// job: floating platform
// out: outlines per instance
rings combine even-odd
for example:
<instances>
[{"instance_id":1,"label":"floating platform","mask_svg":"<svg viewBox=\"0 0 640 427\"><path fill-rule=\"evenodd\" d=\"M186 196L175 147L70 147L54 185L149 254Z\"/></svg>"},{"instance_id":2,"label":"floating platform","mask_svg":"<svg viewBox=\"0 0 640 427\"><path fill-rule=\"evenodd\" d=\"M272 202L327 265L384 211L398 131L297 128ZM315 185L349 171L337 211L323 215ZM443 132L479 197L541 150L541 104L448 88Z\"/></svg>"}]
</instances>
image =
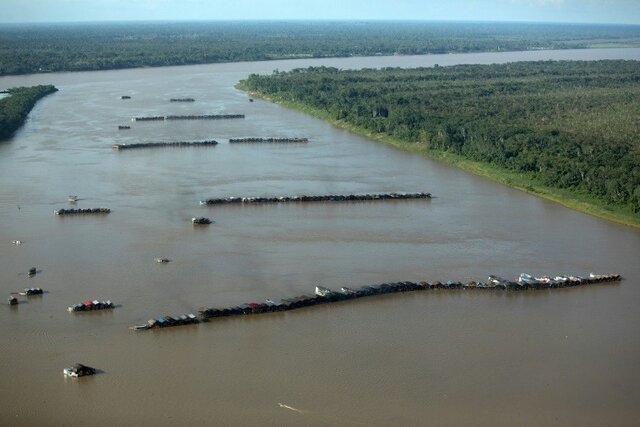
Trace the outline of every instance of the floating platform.
<instances>
[{"instance_id":1,"label":"floating platform","mask_svg":"<svg viewBox=\"0 0 640 427\"><path fill-rule=\"evenodd\" d=\"M245 114L215 114L213 115L175 115L159 116L137 117L133 117L131 121L153 121L176 120L212 120L235 119L240 119L245 118Z\"/></svg>"},{"instance_id":2,"label":"floating platform","mask_svg":"<svg viewBox=\"0 0 640 427\"><path fill-rule=\"evenodd\" d=\"M72 215L80 215L101 214L107 214L112 211L108 208L79 208L77 209L71 208L69 209L60 209L54 210L54 214L59 216Z\"/></svg>"},{"instance_id":3,"label":"floating platform","mask_svg":"<svg viewBox=\"0 0 640 427\"><path fill-rule=\"evenodd\" d=\"M299 202L338 202L361 201L396 200L421 199L431 199L431 193L419 192L421 193L389 193L373 194L331 195L312 195L292 196L270 197L240 197L212 198L204 201L200 201L201 205L239 204L262 203L276 203Z\"/></svg>"},{"instance_id":4,"label":"floating platform","mask_svg":"<svg viewBox=\"0 0 640 427\"><path fill-rule=\"evenodd\" d=\"M263 137L265 138L257 137L251 137L247 138L233 138L229 139L229 144L248 143L307 143L309 142L308 138L285 138Z\"/></svg>"},{"instance_id":5,"label":"floating platform","mask_svg":"<svg viewBox=\"0 0 640 427\"><path fill-rule=\"evenodd\" d=\"M202 147L215 146L219 143L214 140L208 140L204 141L187 141L165 142L138 143L130 144L116 144L111 147L117 151L132 149L153 148L185 147Z\"/></svg>"},{"instance_id":6,"label":"floating platform","mask_svg":"<svg viewBox=\"0 0 640 427\"><path fill-rule=\"evenodd\" d=\"M277 301L269 299L262 303L254 302L223 308L217 308L203 307L198 310L198 317L192 314L180 316L178 318L167 316L149 320L146 324L134 326L129 329L142 330L205 322L218 317L226 317L294 310L300 308L379 295L403 292L424 291L440 289L472 291L520 291L562 288L589 285L589 284L619 282L622 278L620 274L597 275L592 273L586 278L575 276L556 276L552 278L545 276L538 279L536 285L520 281L510 281L491 275L486 282L478 282L472 281L465 284L459 281L435 282L414 282L408 281L365 286L355 289L343 287L337 292L325 287L316 286L314 294L281 299Z\"/></svg>"}]
</instances>

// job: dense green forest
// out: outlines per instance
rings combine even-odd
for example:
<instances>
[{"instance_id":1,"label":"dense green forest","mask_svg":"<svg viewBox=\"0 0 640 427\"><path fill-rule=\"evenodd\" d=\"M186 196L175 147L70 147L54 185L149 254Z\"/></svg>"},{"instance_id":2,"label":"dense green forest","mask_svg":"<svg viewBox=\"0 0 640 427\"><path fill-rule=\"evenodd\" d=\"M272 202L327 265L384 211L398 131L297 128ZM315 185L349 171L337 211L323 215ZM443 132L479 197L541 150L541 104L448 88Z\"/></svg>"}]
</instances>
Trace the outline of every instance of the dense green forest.
<instances>
[{"instance_id":1,"label":"dense green forest","mask_svg":"<svg viewBox=\"0 0 640 427\"><path fill-rule=\"evenodd\" d=\"M78 24L0 24L0 75L61 71L75 71L223 62L315 57L330 57L494 51L640 46L640 25L597 25L575 24L405 22L293 22L225 22Z\"/></svg>"},{"instance_id":2,"label":"dense green forest","mask_svg":"<svg viewBox=\"0 0 640 427\"><path fill-rule=\"evenodd\" d=\"M10 137L23 124L26 119L28 114L39 99L58 90L52 85L38 85L40 86L12 88L8 90L9 96L0 99L0 140Z\"/></svg>"},{"instance_id":3,"label":"dense green forest","mask_svg":"<svg viewBox=\"0 0 640 427\"><path fill-rule=\"evenodd\" d=\"M627 212L639 219L640 205L640 61L601 61L579 62L557 62L527 62L496 65L465 65L450 67L346 71L323 67L277 72L269 76L252 75L241 83L240 87L274 99L320 112L330 119L376 135L389 136L412 146L443 153L453 153L466 159L492 165L498 174L501 169L524 175L530 182L584 196L599 205Z\"/></svg>"}]
</instances>

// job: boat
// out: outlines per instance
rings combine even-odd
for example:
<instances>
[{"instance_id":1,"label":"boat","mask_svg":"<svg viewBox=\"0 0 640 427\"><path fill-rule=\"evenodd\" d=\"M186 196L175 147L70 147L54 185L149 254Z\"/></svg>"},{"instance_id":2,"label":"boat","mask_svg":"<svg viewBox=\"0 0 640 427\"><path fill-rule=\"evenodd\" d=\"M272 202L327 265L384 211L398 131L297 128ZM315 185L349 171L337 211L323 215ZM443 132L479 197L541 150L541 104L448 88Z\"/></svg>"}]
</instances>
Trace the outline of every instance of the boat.
<instances>
[{"instance_id":1,"label":"boat","mask_svg":"<svg viewBox=\"0 0 640 427\"><path fill-rule=\"evenodd\" d=\"M208 218L204 217L196 218L195 217L191 220L193 225L204 225L211 224L212 221Z\"/></svg>"},{"instance_id":2,"label":"boat","mask_svg":"<svg viewBox=\"0 0 640 427\"><path fill-rule=\"evenodd\" d=\"M92 301L91 300L87 300L82 303L73 305L68 307L68 311L72 312L92 311L97 310L110 309L114 308L114 304L110 300L104 301L100 301L96 300Z\"/></svg>"},{"instance_id":3,"label":"boat","mask_svg":"<svg viewBox=\"0 0 640 427\"><path fill-rule=\"evenodd\" d=\"M78 196L76 195L70 195L68 196L68 200L70 203L74 203L78 201Z\"/></svg>"},{"instance_id":4,"label":"boat","mask_svg":"<svg viewBox=\"0 0 640 427\"><path fill-rule=\"evenodd\" d=\"M320 286L316 286L315 289L315 295L322 297L325 297L330 295L334 292L330 289Z\"/></svg>"},{"instance_id":5,"label":"boat","mask_svg":"<svg viewBox=\"0 0 640 427\"><path fill-rule=\"evenodd\" d=\"M125 100L123 99L131 99L131 96L123 95L122 94L121 99Z\"/></svg>"},{"instance_id":6,"label":"boat","mask_svg":"<svg viewBox=\"0 0 640 427\"><path fill-rule=\"evenodd\" d=\"M40 288L26 288L21 292L19 292L19 295L24 296L41 295L45 292Z\"/></svg>"},{"instance_id":7,"label":"boat","mask_svg":"<svg viewBox=\"0 0 640 427\"><path fill-rule=\"evenodd\" d=\"M31 267L33 268L30 268L28 272L28 276L31 277L37 274L37 271L35 267Z\"/></svg>"},{"instance_id":8,"label":"boat","mask_svg":"<svg viewBox=\"0 0 640 427\"><path fill-rule=\"evenodd\" d=\"M131 127L127 125L119 125L118 128L120 130L126 130L131 129Z\"/></svg>"},{"instance_id":9,"label":"boat","mask_svg":"<svg viewBox=\"0 0 640 427\"><path fill-rule=\"evenodd\" d=\"M18 246L22 244L24 242L20 240L14 240L13 239L12 244Z\"/></svg>"},{"instance_id":10,"label":"boat","mask_svg":"<svg viewBox=\"0 0 640 427\"><path fill-rule=\"evenodd\" d=\"M67 368L63 369L64 376L69 377L79 377L92 375L96 374L96 369L82 364L77 363L72 367Z\"/></svg>"},{"instance_id":11,"label":"boat","mask_svg":"<svg viewBox=\"0 0 640 427\"><path fill-rule=\"evenodd\" d=\"M150 326L149 324L144 324L142 325L135 325L130 327L129 329L136 330L145 330L151 327Z\"/></svg>"},{"instance_id":12,"label":"boat","mask_svg":"<svg viewBox=\"0 0 640 427\"><path fill-rule=\"evenodd\" d=\"M18 304L18 301L16 297L12 296L10 296L7 301L9 305L13 306Z\"/></svg>"},{"instance_id":13,"label":"boat","mask_svg":"<svg viewBox=\"0 0 640 427\"><path fill-rule=\"evenodd\" d=\"M167 258L161 257L156 257L154 259L156 263L169 263L171 260Z\"/></svg>"}]
</instances>

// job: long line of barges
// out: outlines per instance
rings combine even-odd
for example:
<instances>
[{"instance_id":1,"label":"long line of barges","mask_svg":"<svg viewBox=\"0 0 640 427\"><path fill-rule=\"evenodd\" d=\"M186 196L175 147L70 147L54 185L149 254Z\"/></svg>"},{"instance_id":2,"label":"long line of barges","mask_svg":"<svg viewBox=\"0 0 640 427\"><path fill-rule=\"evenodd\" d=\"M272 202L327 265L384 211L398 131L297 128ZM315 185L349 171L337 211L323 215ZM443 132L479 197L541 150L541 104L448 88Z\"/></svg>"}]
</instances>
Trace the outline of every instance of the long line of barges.
<instances>
[{"instance_id":1,"label":"long line of barges","mask_svg":"<svg viewBox=\"0 0 640 427\"><path fill-rule=\"evenodd\" d=\"M205 307L198 309L198 315L191 313L178 316L163 316L150 320L144 324L130 327L135 330L143 330L199 323L213 318L288 311L311 306L355 299L371 296L403 292L422 291L437 289L489 291L518 291L552 289L580 286L598 283L611 283L619 281L623 278L619 274L599 275L591 273L587 278L576 276L557 276L553 277L545 276L538 278L528 275L521 275L517 281L506 280L497 276L490 276L486 282L478 282L472 281L465 284L459 281L435 282L414 282L408 281L365 286L355 289L343 287L337 292L321 286L316 286L314 295L304 295L276 300L268 299L261 303L253 302L223 308Z\"/></svg>"},{"instance_id":2,"label":"long line of barges","mask_svg":"<svg viewBox=\"0 0 640 427\"><path fill-rule=\"evenodd\" d=\"M390 193L368 194L334 195L309 195L291 196L269 197L239 197L211 198L200 202L201 205L238 204L257 203L275 203L298 202L321 202L328 201L332 202L361 201L396 200L419 199L430 199L432 193L420 192L418 193Z\"/></svg>"},{"instance_id":3,"label":"long line of barges","mask_svg":"<svg viewBox=\"0 0 640 427\"><path fill-rule=\"evenodd\" d=\"M207 140L203 141L186 141L164 142L133 143L131 144L115 144L111 147L117 151L132 149L151 148L158 148L181 147L198 147L215 146L219 143L214 140Z\"/></svg>"},{"instance_id":4,"label":"long line of barges","mask_svg":"<svg viewBox=\"0 0 640 427\"><path fill-rule=\"evenodd\" d=\"M155 116L141 116L133 117L131 121L153 121L176 120L209 120L232 119L238 119L245 118L245 114L212 114L210 115L177 115Z\"/></svg>"},{"instance_id":5,"label":"long line of barges","mask_svg":"<svg viewBox=\"0 0 640 427\"><path fill-rule=\"evenodd\" d=\"M229 141L230 144L246 143L308 143L310 139L299 137L280 137L282 138L274 137L248 137L246 138L230 138Z\"/></svg>"}]
</instances>

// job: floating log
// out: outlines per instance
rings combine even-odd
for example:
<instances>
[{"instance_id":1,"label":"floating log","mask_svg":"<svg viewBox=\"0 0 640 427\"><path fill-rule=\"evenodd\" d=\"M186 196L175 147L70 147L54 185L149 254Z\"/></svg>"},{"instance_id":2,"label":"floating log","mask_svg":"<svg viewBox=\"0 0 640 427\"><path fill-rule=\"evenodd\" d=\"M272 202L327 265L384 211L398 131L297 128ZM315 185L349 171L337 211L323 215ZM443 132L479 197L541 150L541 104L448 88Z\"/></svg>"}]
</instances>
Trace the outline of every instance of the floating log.
<instances>
[{"instance_id":1,"label":"floating log","mask_svg":"<svg viewBox=\"0 0 640 427\"><path fill-rule=\"evenodd\" d=\"M268 299L262 303L252 302L224 308L201 307L198 311L198 317L192 314L175 317L167 316L149 320L146 324L130 327L135 330L142 330L197 323L201 321L206 322L213 318L255 314L294 310L305 307L378 295L403 292L424 291L439 289L481 291L485 290L500 291L518 291L563 288L599 283L614 282L619 282L623 278L618 274L599 275L591 274L586 278L575 276L556 276L552 279L539 278L535 286L531 284L502 279L496 276L490 276L486 282L478 282L472 281L465 283L459 281L435 282L413 282L409 281L371 285L354 289L343 287L337 292L321 286L316 286L314 295L303 295L291 298L286 298L276 301Z\"/></svg>"},{"instance_id":2,"label":"floating log","mask_svg":"<svg viewBox=\"0 0 640 427\"><path fill-rule=\"evenodd\" d=\"M193 102L196 100L193 98L172 98L171 97L170 102Z\"/></svg>"},{"instance_id":3,"label":"floating log","mask_svg":"<svg viewBox=\"0 0 640 427\"><path fill-rule=\"evenodd\" d=\"M267 197L240 197L212 198L204 201L200 201L201 205L238 204L261 203L275 203L298 202L337 202L360 201L395 200L420 199L431 199L431 193L419 192L421 193L395 193L339 195L317 195L313 196L309 195L295 196Z\"/></svg>"},{"instance_id":4,"label":"floating log","mask_svg":"<svg viewBox=\"0 0 640 427\"><path fill-rule=\"evenodd\" d=\"M285 138L263 137L249 137L247 138L233 138L229 139L229 143L233 144L236 143L307 143L309 142L308 138Z\"/></svg>"},{"instance_id":5,"label":"floating log","mask_svg":"<svg viewBox=\"0 0 640 427\"><path fill-rule=\"evenodd\" d=\"M214 146L218 144L218 142L214 140L208 140L204 141L187 141L165 142L138 143L128 144L115 144L111 147L117 151L130 149L151 148L185 147L197 147Z\"/></svg>"},{"instance_id":6,"label":"floating log","mask_svg":"<svg viewBox=\"0 0 640 427\"><path fill-rule=\"evenodd\" d=\"M79 208L77 209L71 208L69 209L60 209L54 210L54 214L59 216L68 215L76 215L97 214L107 214L112 211L108 208Z\"/></svg>"},{"instance_id":7,"label":"floating log","mask_svg":"<svg viewBox=\"0 0 640 427\"><path fill-rule=\"evenodd\" d=\"M215 114L213 115L178 115L156 116L150 116L146 117L142 116L132 118L132 121L152 121L175 120L211 120L232 119L236 119L245 118L245 114Z\"/></svg>"}]
</instances>

